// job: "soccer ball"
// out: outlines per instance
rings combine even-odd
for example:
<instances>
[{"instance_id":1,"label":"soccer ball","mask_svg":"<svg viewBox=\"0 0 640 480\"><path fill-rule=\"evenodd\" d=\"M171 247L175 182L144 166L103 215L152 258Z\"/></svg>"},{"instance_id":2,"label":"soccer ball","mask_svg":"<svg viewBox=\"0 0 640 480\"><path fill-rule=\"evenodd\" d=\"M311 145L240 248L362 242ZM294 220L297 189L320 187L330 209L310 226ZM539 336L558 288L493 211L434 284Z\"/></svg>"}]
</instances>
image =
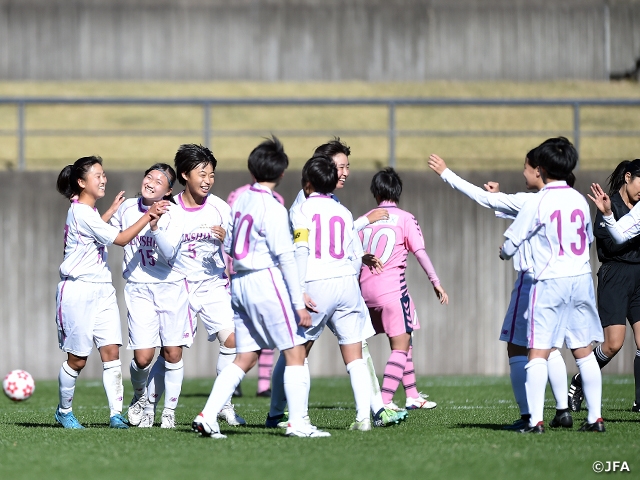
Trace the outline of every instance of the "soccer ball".
<instances>
[{"instance_id":1,"label":"soccer ball","mask_svg":"<svg viewBox=\"0 0 640 480\"><path fill-rule=\"evenodd\" d=\"M3 384L3 389L8 398L16 402L28 399L35 392L35 383L33 377L27 372L23 370L13 370L4 377Z\"/></svg>"}]
</instances>

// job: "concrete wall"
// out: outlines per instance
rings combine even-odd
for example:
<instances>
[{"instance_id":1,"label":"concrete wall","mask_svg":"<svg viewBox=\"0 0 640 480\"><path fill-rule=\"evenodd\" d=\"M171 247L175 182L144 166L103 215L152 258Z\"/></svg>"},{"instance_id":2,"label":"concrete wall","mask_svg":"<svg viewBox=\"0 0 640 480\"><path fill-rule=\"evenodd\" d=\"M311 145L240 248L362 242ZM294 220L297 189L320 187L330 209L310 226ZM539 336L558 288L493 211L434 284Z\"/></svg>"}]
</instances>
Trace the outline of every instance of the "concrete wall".
<instances>
[{"instance_id":1,"label":"concrete wall","mask_svg":"<svg viewBox=\"0 0 640 480\"><path fill-rule=\"evenodd\" d=\"M434 173L412 172L403 174L404 190L401 205L415 214L422 227L428 251L444 286L450 296L450 306L440 306L425 275L415 261L411 260L407 275L410 291L415 301L422 327L415 335L414 359L418 375L455 374L499 375L509 373L505 347L498 337L515 277L511 264L498 260L497 251L508 223L495 218L492 212L477 206L445 185ZM56 172L0 172L0 270L0 373L19 368L27 369L38 379L54 379L65 356L58 348L54 312L58 267L63 257L63 229L68 203L55 190ZM185 372L188 377L214 377L218 344L208 344L204 335L199 335L194 345L185 355ZM335 339L327 330L314 348L310 360L312 375L345 375ZM375 205L367 189L373 172L353 172L340 196L342 202L358 216ZM523 179L518 172L459 172L478 185L490 179L500 181L503 191L514 192L522 189ZM109 172L107 199L123 188L130 197L140 190L141 174ZM110 263L118 295L126 344L126 313L123 308L121 268L122 248L114 246L109 248ZM623 350L604 371L614 373L632 373L635 350L633 339L629 334ZM225 198L230 191L248 180L248 173L220 173L216 179L215 193ZM371 343L371 351L380 375L389 353L387 338L377 336ZM288 202L293 201L299 184L299 172L289 172L279 190ZM581 191L593 181L603 182L609 172L577 172ZM94 351L82 378L101 376L101 361ZM131 352L123 348L121 352L125 367L131 359ZM98 204L99 209L105 210L109 202L105 199ZM574 360L568 360L569 371L575 370Z\"/></svg>"},{"instance_id":2,"label":"concrete wall","mask_svg":"<svg viewBox=\"0 0 640 480\"><path fill-rule=\"evenodd\" d=\"M631 69L640 55L640 3L636 0L610 1L610 43L606 39L604 0L323 0L0 0L0 80L223 80L302 81L315 80L419 81L439 79L464 80L502 80L607 79L609 66L614 72Z\"/></svg>"}]
</instances>

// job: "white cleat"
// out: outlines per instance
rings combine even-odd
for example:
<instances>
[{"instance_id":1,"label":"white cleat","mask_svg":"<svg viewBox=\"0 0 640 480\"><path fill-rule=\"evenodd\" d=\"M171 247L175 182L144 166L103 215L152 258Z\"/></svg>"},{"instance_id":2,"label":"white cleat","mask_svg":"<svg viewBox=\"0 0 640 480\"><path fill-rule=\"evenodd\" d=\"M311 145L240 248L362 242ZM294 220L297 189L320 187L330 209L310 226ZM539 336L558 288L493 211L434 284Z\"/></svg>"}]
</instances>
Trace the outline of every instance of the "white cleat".
<instances>
[{"instance_id":1,"label":"white cleat","mask_svg":"<svg viewBox=\"0 0 640 480\"><path fill-rule=\"evenodd\" d=\"M357 421L351 424L351 425L348 430L355 431L370 431L372 428L371 424L371 420L368 418L366 418L361 421Z\"/></svg>"},{"instance_id":2,"label":"white cleat","mask_svg":"<svg viewBox=\"0 0 640 480\"><path fill-rule=\"evenodd\" d=\"M146 395L137 399L133 397L127 411L127 416L129 424L133 426L137 426L140 424L142 416L144 409L148 403Z\"/></svg>"},{"instance_id":3,"label":"white cleat","mask_svg":"<svg viewBox=\"0 0 640 480\"><path fill-rule=\"evenodd\" d=\"M285 433L286 436L301 437L315 438L324 437L329 437L332 435L328 432L317 429L318 428L314 426L309 424L304 423L297 427L293 427L290 423L288 426Z\"/></svg>"},{"instance_id":4,"label":"white cleat","mask_svg":"<svg viewBox=\"0 0 640 480\"><path fill-rule=\"evenodd\" d=\"M309 414L303 417L303 419L304 423L309 427L315 429L317 429L317 427L313 425L312 425ZM280 428L284 429L288 428L289 424L288 420L277 423L277 427Z\"/></svg>"},{"instance_id":5,"label":"white cleat","mask_svg":"<svg viewBox=\"0 0 640 480\"><path fill-rule=\"evenodd\" d=\"M223 420L230 426L237 426L246 425L245 419L238 415L235 411L234 405L228 402L218 414L218 418Z\"/></svg>"},{"instance_id":6,"label":"white cleat","mask_svg":"<svg viewBox=\"0 0 640 480\"><path fill-rule=\"evenodd\" d=\"M437 407L437 403L432 401L427 400L428 395L424 395L420 392L417 398L406 397L406 410L421 409L432 409Z\"/></svg>"},{"instance_id":7,"label":"white cleat","mask_svg":"<svg viewBox=\"0 0 640 480\"><path fill-rule=\"evenodd\" d=\"M141 419L138 425L139 428L149 428L153 427L154 422L155 418L155 414L153 413L143 412Z\"/></svg>"},{"instance_id":8,"label":"white cleat","mask_svg":"<svg viewBox=\"0 0 640 480\"><path fill-rule=\"evenodd\" d=\"M161 428L166 429L171 429L175 428L175 413L173 410L165 408L163 411L161 419Z\"/></svg>"},{"instance_id":9,"label":"white cleat","mask_svg":"<svg viewBox=\"0 0 640 480\"><path fill-rule=\"evenodd\" d=\"M219 425L215 420L212 422L206 421L202 413L199 413L192 423L192 430L200 434L205 437L209 437L217 439L223 439L227 437L220 433Z\"/></svg>"},{"instance_id":10,"label":"white cleat","mask_svg":"<svg viewBox=\"0 0 640 480\"><path fill-rule=\"evenodd\" d=\"M383 406L387 409L397 412L401 410L399 406L392 401L385 405Z\"/></svg>"}]
</instances>

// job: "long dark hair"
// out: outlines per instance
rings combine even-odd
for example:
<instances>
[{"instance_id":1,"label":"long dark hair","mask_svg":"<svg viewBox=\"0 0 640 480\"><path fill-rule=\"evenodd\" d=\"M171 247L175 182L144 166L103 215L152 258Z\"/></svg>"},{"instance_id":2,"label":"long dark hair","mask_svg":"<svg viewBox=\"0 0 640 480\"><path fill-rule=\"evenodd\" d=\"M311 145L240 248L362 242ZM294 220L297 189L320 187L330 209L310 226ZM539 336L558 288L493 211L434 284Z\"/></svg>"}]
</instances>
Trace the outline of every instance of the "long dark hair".
<instances>
[{"instance_id":1,"label":"long dark hair","mask_svg":"<svg viewBox=\"0 0 640 480\"><path fill-rule=\"evenodd\" d=\"M607 179L609 187L609 194L610 196L619 191L621 187L625 184L625 177L627 173L630 173L631 179L640 176L640 159L636 159L632 161L628 160L621 161L613 172Z\"/></svg>"},{"instance_id":2,"label":"long dark hair","mask_svg":"<svg viewBox=\"0 0 640 480\"><path fill-rule=\"evenodd\" d=\"M151 172L156 170L162 172L167 178L170 190L172 189L176 179L176 173L174 169L169 165L165 163L156 163L144 172L144 178ZM172 192L168 192L163 198L163 200L167 200L173 203L175 203Z\"/></svg>"},{"instance_id":3,"label":"long dark hair","mask_svg":"<svg viewBox=\"0 0 640 480\"><path fill-rule=\"evenodd\" d=\"M91 156L87 157L83 157L75 161L73 165L68 165L62 169L58 177L56 187L58 192L60 193L68 199L81 194L82 190L78 184L78 180L85 179L87 174L93 165L98 164L102 165L102 159L98 156Z\"/></svg>"}]
</instances>

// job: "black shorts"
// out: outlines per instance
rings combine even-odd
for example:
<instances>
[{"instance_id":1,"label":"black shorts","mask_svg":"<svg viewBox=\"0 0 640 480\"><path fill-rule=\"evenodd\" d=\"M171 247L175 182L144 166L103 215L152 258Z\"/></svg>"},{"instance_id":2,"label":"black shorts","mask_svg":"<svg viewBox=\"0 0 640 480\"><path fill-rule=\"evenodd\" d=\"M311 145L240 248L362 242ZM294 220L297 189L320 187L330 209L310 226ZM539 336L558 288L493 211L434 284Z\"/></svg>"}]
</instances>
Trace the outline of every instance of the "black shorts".
<instances>
[{"instance_id":1,"label":"black shorts","mask_svg":"<svg viewBox=\"0 0 640 480\"><path fill-rule=\"evenodd\" d=\"M597 290L598 300L598 311L602 327L613 325L626 325L627 318L631 325L640 320L640 264L629 264L618 262L608 262L603 264L598 272L598 286Z\"/></svg>"}]
</instances>

